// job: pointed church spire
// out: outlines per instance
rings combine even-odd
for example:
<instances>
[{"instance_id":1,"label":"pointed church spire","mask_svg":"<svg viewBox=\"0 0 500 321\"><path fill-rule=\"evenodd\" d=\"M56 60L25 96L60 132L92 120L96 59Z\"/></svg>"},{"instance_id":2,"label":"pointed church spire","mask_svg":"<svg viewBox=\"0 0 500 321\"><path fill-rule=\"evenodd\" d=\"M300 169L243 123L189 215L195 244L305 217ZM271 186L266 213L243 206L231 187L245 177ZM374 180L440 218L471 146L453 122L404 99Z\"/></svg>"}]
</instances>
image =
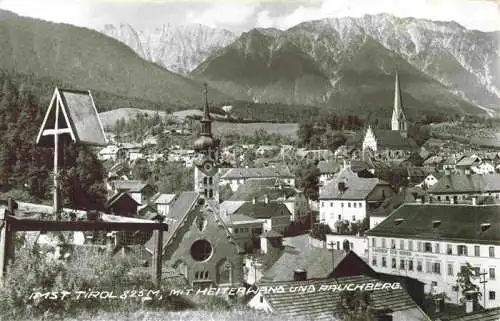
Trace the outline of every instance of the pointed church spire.
<instances>
[{"instance_id":1,"label":"pointed church spire","mask_svg":"<svg viewBox=\"0 0 500 321\"><path fill-rule=\"evenodd\" d=\"M399 74L396 67L395 80L394 103L393 110L391 126L392 130L406 132L406 126L407 128L406 119L402 109L401 87L400 89Z\"/></svg>"},{"instance_id":2,"label":"pointed church spire","mask_svg":"<svg viewBox=\"0 0 500 321\"><path fill-rule=\"evenodd\" d=\"M208 95L208 87L207 83L204 83L204 92L205 100L204 111L203 120L206 121L211 121L210 112L209 113Z\"/></svg>"},{"instance_id":3,"label":"pointed church spire","mask_svg":"<svg viewBox=\"0 0 500 321\"><path fill-rule=\"evenodd\" d=\"M212 120L210 115L208 99L208 88L207 83L205 83L203 93L204 91L204 111L203 116L201 120L201 131L200 135L203 136L207 136L211 137L212 136L211 129L211 124Z\"/></svg>"}]
</instances>

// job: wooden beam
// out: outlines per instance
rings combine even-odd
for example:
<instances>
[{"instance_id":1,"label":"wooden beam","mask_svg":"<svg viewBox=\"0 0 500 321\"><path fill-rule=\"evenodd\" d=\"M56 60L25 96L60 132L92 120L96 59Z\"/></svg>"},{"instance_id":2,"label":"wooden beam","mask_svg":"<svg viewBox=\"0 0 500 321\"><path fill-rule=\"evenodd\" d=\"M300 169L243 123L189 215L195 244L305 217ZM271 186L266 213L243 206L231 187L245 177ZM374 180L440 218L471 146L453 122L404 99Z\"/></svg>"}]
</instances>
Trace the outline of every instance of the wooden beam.
<instances>
[{"instance_id":1,"label":"wooden beam","mask_svg":"<svg viewBox=\"0 0 500 321\"><path fill-rule=\"evenodd\" d=\"M161 283L162 271L162 266L163 244L163 231L159 230L155 230L153 236L155 242L153 251L152 278L155 286L159 287Z\"/></svg>"},{"instance_id":2,"label":"wooden beam","mask_svg":"<svg viewBox=\"0 0 500 321\"><path fill-rule=\"evenodd\" d=\"M164 223L134 222L114 222L92 221L76 221L28 220L18 219L14 217L8 216L6 220L17 231L42 231L46 232L61 231L150 231L155 230L168 231L168 225Z\"/></svg>"},{"instance_id":3,"label":"wooden beam","mask_svg":"<svg viewBox=\"0 0 500 321\"><path fill-rule=\"evenodd\" d=\"M9 223L8 216L6 213L5 209L0 209L0 281L4 278L7 268L8 263L14 259L14 258L15 230Z\"/></svg>"},{"instance_id":4,"label":"wooden beam","mask_svg":"<svg viewBox=\"0 0 500 321\"><path fill-rule=\"evenodd\" d=\"M70 128L63 128L61 129L47 129L43 130L42 135L43 136L55 135L60 134L68 134L72 133L72 132Z\"/></svg>"}]
</instances>

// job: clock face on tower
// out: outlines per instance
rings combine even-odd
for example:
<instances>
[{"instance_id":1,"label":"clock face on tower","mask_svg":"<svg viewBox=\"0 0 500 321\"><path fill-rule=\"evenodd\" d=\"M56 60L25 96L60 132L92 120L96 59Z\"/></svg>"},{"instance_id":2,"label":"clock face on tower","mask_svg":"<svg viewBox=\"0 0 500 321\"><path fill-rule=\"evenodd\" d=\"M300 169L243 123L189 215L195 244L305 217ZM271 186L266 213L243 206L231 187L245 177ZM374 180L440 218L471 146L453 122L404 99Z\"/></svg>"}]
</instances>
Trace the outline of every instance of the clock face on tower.
<instances>
[{"instance_id":1,"label":"clock face on tower","mask_svg":"<svg viewBox=\"0 0 500 321\"><path fill-rule=\"evenodd\" d=\"M209 160L207 160L203 162L200 169L204 172L205 175L209 176L213 176L216 172L216 167L215 167L213 162Z\"/></svg>"}]
</instances>

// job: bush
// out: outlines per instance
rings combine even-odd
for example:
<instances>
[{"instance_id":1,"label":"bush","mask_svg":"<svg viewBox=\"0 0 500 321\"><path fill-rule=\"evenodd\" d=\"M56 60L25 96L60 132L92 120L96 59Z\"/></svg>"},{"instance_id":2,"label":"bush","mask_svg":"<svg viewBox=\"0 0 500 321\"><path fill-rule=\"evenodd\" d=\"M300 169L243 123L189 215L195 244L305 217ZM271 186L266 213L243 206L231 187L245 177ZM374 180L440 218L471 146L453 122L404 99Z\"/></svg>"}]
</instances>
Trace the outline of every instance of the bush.
<instances>
[{"instance_id":1,"label":"bush","mask_svg":"<svg viewBox=\"0 0 500 321\"><path fill-rule=\"evenodd\" d=\"M77 299L77 291L106 291L111 292L118 297L126 291L156 290L147 271L131 273L132 268L140 265L137 259L126 257L112 257L106 254L98 253L96 247L82 248L78 256L72 255L70 260L66 261L51 258L47 251L36 245L31 247L24 247L18 251L15 262L10 265L4 280L4 286L0 288L0 320L12 320L24 318L40 317L54 319L64 316L75 315L84 311L91 314L100 311L115 311L130 312L140 309L142 305L141 299L138 294L134 297L128 297L124 299L86 298L82 295ZM33 296L34 292L45 293L59 293L59 299L53 299ZM164 295L162 300L152 301L154 305L164 305L169 302L168 297ZM66 291L71 293L62 300L60 298L61 291ZM166 285L159 289L161 293L168 293Z\"/></svg>"}]
</instances>

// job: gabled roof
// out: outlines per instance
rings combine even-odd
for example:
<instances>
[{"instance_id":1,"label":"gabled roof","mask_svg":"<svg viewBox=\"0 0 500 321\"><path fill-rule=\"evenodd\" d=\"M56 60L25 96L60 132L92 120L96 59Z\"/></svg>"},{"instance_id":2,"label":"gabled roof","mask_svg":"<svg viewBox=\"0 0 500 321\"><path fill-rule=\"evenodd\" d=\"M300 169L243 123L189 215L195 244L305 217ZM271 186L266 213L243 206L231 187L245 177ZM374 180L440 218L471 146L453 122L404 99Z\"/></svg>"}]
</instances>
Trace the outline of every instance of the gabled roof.
<instances>
[{"instance_id":1,"label":"gabled roof","mask_svg":"<svg viewBox=\"0 0 500 321\"><path fill-rule=\"evenodd\" d=\"M157 204L168 204L172 203L175 199L177 195L175 194L160 194L154 199L154 203Z\"/></svg>"},{"instance_id":2,"label":"gabled roof","mask_svg":"<svg viewBox=\"0 0 500 321\"><path fill-rule=\"evenodd\" d=\"M90 91L83 91L57 88L56 87L41 127L36 140L37 144L45 146L53 146L54 142L54 135L43 135L44 131L54 129L56 116L57 104L60 111L58 116L60 121L59 126L68 129L66 134L70 136L73 142L80 143L85 145L102 146L107 146L107 140L92 96Z\"/></svg>"},{"instance_id":3,"label":"gabled roof","mask_svg":"<svg viewBox=\"0 0 500 321\"><path fill-rule=\"evenodd\" d=\"M112 207L117 201L124 199L126 199L136 204L136 205L140 205L126 192L117 192L106 201L105 207L108 208Z\"/></svg>"},{"instance_id":4,"label":"gabled roof","mask_svg":"<svg viewBox=\"0 0 500 321\"><path fill-rule=\"evenodd\" d=\"M456 166L471 166L475 164L473 163L480 162L481 160L478 156L474 155L468 156L467 154L465 157L464 155L461 159L460 158L456 164Z\"/></svg>"},{"instance_id":5,"label":"gabled roof","mask_svg":"<svg viewBox=\"0 0 500 321\"><path fill-rule=\"evenodd\" d=\"M142 181L136 180L116 180L111 184L113 184L115 189L123 191L126 191L134 193L141 192L146 186L150 186L150 185Z\"/></svg>"},{"instance_id":6,"label":"gabled roof","mask_svg":"<svg viewBox=\"0 0 500 321\"><path fill-rule=\"evenodd\" d=\"M287 167L265 167L261 168L231 168L220 178L225 179L234 179L257 178L289 178L294 177L290 171Z\"/></svg>"},{"instance_id":7,"label":"gabled roof","mask_svg":"<svg viewBox=\"0 0 500 321\"><path fill-rule=\"evenodd\" d=\"M301 192L294 187L287 184L279 179L273 178L268 178L264 179L247 179L244 184L240 185L234 193L229 199L229 201L252 201L254 198L258 200L263 199L267 195L268 199L273 200L292 197Z\"/></svg>"},{"instance_id":8,"label":"gabled roof","mask_svg":"<svg viewBox=\"0 0 500 321\"><path fill-rule=\"evenodd\" d=\"M430 194L457 193L476 193L495 192L500 191L500 174L496 173L488 174L483 175L477 174L466 175L458 174L451 174L442 176L436 184L430 189Z\"/></svg>"},{"instance_id":9,"label":"gabled roof","mask_svg":"<svg viewBox=\"0 0 500 321\"><path fill-rule=\"evenodd\" d=\"M361 200L366 199L377 185L389 185L388 183L377 178L361 178L349 168L346 168L330 181L322 188L320 190L320 195L319 199L334 199L357 200ZM343 191L339 191L339 183L344 183L346 189Z\"/></svg>"},{"instance_id":10,"label":"gabled roof","mask_svg":"<svg viewBox=\"0 0 500 321\"><path fill-rule=\"evenodd\" d=\"M169 224L169 232L164 232L163 237L163 252L167 245L181 224L184 219L195 206L196 202L200 196L197 192L181 192L170 210L164 221L165 223ZM146 243L146 247L148 251L152 252L154 247L154 240L151 240Z\"/></svg>"},{"instance_id":11,"label":"gabled roof","mask_svg":"<svg viewBox=\"0 0 500 321\"><path fill-rule=\"evenodd\" d=\"M416 143L410 138L403 137L401 133L398 131L379 129L374 129L373 132L377 141L377 147L380 148L398 149L405 150L412 150L418 147L417 146Z\"/></svg>"},{"instance_id":12,"label":"gabled roof","mask_svg":"<svg viewBox=\"0 0 500 321\"><path fill-rule=\"evenodd\" d=\"M341 161L319 161L316 167L319 169L321 174L334 174L341 170L343 167L343 162Z\"/></svg>"},{"instance_id":13,"label":"gabled roof","mask_svg":"<svg viewBox=\"0 0 500 321\"><path fill-rule=\"evenodd\" d=\"M370 214L370 216L385 217L391 214L394 210L398 208L402 205L406 203L414 203L416 200L419 193L414 189L406 188L389 198L385 200L379 208Z\"/></svg>"},{"instance_id":14,"label":"gabled roof","mask_svg":"<svg viewBox=\"0 0 500 321\"><path fill-rule=\"evenodd\" d=\"M307 278L327 278L334 270L334 266L332 260L332 251L327 249L315 247L310 244L308 238L303 236L284 238L283 243L285 246L280 257L263 275L261 282L274 282L289 281L293 280L294 271L298 269L304 269L307 273ZM339 250L334 250L334 258L335 266L341 261L344 256L344 252Z\"/></svg>"},{"instance_id":15,"label":"gabled roof","mask_svg":"<svg viewBox=\"0 0 500 321\"><path fill-rule=\"evenodd\" d=\"M283 286L286 291L278 291L260 292L271 307L274 313L293 319L302 318L317 320L332 320L335 312L339 312L338 307L341 302L341 298L340 291L317 291L322 286L338 286L351 284L384 283L383 281L371 277L363 276L356 276L352 277L345 277L333 279L323 279L260 284L260 286ZM371 304L373 308L387 308L395 312L404 312L409 320L430 320L418 307L417 305L403 288L397 289L370 291ZM297 286L314 287L316 291L295 292L288 290L292 287L299 287Z\"/></svg>"},{"instance_id":16,"label":"gabled roof","mask_svg":"<svg viewBox=\"0 0 500 321\"><path fill-rule=\"evenodd\" d=\"M246 215L255 219L266 219L274 217L286 216L290 216L292 215L286 205L282 203L275 202L271 202L267 203L261 202L255 203L247 202L240 207L235 211L233 215L238 214Z\"/></svg>"},{"instance_id":17,"label":"gabled roof","mask_svg":"<svg viewBox=\"0 0 500 321\"><path fill-rule=\"evenodd\" d=\"M500 213L500 206L496 205L473 206L467 205L441 204L405 204L396 210L387 218L368 232L368 235L377 236L439 240L443 240L472 243L489 244L500 244L500 220L498 220ZM435 222L440 222L437 226Z\"/></svg>"}]
</instances>

